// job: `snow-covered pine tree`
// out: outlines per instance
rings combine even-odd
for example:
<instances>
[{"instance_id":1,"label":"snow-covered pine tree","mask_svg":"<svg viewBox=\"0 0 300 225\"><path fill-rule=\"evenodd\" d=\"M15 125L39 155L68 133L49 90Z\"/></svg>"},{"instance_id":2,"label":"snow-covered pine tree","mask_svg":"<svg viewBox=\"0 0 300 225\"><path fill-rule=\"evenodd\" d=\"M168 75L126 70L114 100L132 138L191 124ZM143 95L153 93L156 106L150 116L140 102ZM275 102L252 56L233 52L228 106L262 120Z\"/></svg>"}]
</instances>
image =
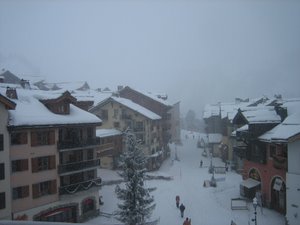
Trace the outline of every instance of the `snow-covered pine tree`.
<instances>
[{"instance_id":1,"label":"snow-covered pine tree","mask_svg":"<svg viewBox=\"0 0 300 225\"><path fill-rule=\"evenodd\" d=\"M154 200L153 196L150 195L150 189L144 187L144 180L146 169L146 159L142 150L140 144L137 140L135 135L128 128L125 132L125 148L120 158L122 169L120 174L123 179L126 185L122 187L119 185L116 186L115 191L119 200L122 202L118 204L118 210L116 211L117 219L121 222L127 225L136 225L145 224L146 219L150 218L152 212L155 207Z\"/></svg>"}]
</instances>

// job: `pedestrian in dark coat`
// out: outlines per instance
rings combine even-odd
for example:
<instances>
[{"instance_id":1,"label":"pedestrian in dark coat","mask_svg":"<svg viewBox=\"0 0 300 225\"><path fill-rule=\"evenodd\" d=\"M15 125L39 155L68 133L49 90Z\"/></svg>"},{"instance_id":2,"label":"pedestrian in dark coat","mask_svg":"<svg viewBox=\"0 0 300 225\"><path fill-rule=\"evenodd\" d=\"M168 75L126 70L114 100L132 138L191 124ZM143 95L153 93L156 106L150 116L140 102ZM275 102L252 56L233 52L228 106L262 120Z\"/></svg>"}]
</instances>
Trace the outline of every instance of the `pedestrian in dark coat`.
<instances>
[{"instance_id":1,"label":"pedestrian in dark coat","mask_svg":"<svg viewBox=\"0 0 300 225\"><path fill-rule=\"evenodd\" d=\"M180 200L180 196L178 194L175 199L176 201L176 207L179 208Z\"/></svg>"},{"instance_id":2,"label":"pedestrian in dark coat","mask_svg":"<svg viewBox=\"0 0 300 225\"><path fill-rule=\"evenodd\" d=\"M183 219L184 215L185 206L181 203L180 207L179 207L181 214L181 216Z\"/></svg>"}]
</instances>

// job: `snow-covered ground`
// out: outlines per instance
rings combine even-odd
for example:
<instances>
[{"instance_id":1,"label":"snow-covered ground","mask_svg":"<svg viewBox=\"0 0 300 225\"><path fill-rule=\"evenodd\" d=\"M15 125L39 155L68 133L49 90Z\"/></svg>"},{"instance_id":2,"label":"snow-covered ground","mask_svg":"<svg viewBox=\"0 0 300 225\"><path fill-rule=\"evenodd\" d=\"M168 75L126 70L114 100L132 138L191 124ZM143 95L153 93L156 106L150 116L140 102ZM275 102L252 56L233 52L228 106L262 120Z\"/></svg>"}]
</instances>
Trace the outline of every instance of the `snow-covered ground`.
<instances>
[{"instance_id":1,"label":"snow-covered ground","mask_svg":"<svg viewBox=\"0 0 300 225\"><path fill-rule=\"evenodd\" d=\"M246 225L255 224L252 220L254 217L254 211L252 203L248 203L248 210L231 210L231 198L235 198L240 197L239 192L239 185L242 180L241 176L234 171L230 171L225 174L216 174L215 178L223 181L217 182L217 187L203 187L204 180L210 180L212 175L208 173L208 167L210 163L210 159L202 156L203 149L197 148L197 140L198 134L182 131L182 146L171 145L171 157L165 161L159 171L151 173L151 175L161 175L174 178L171 180L148 180L145 182L148 187L156 187L157 189L152 193L155 199L156 207L152 215L152 220L159 219L159 225L182 225L185 218L190 217L193 225L230 225L232 220L238 225ZM99 194L103 196L104 205L101 207L101 211L112 215L117 208L117 199L114 192L115 185L104 185ZM284 225L285 221L284 216L274 211L265 208L261 211L258 207L257 214L257 224L268 225ZM92 224L102 225L111 224L121 224L112 216L100 216L85 223ZM100 169L99 173L104 181L115 180L119 180L120 178L115 171ZM180 213L175 204L175 195L180 195L181 201L186 207L184 218L180 218ZM218 158L213 158L213 164L223 166L225 164ZM174 160L175 156L176 151L180 161ZM203 159L203 167L200 169L200 160ZM188 139L184 138L188 133Z\"/></svg>"}]
</instances>

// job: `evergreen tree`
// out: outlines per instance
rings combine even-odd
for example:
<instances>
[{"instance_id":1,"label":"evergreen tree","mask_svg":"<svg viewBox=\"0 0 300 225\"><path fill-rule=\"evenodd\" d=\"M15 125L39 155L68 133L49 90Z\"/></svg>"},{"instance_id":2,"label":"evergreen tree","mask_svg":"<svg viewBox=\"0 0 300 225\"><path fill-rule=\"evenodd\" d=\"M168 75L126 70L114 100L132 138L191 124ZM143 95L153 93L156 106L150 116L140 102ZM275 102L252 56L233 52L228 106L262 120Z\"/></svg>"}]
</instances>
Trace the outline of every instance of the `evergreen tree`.
<instances>
[{"instance_id":1,"label":"evergreen tree","mask_svg":"<svg viewBox=\"0 0 300 225\"><path fill-rule=\"evenodd\" d=\"M121 222L127 225L131 225L144 224L145 220L149 218L152 212L155 207L154 200L153 196L150 196L150 189L144 187L144 180L146 169L145 167L146 163L146 159L140 145L135 136L129 129L125 133L125 149L123 153L120 158L122 169L120 176L124 179L125 185L123 188L119 185L117 185L115 191L119 200L122 202L118 204L117 219Z\"/></svg>"}]
</instances>

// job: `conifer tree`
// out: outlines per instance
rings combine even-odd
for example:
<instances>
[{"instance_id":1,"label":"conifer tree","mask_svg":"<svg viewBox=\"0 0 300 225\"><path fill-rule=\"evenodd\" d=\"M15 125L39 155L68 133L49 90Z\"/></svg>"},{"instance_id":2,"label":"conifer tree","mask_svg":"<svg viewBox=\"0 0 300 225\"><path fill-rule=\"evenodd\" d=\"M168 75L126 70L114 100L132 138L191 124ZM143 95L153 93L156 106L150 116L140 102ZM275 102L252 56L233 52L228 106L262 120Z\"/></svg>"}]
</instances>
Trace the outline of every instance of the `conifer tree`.
<instances>
[{"instance_id":1,"label":"conifer tree","mask_svg":"<svg viewBox=\"0 0 300 225\"><path fill-rule=\"evenodd\" d=\"M144 224L146 220L150 217L152 212L155 207L154 200L153 196L150 196L150 189L144 187L144 180L146 169L146 159L140 145L135 136L130 130L125 130L125 148L122 154L120 159L122 168L120 175L124 180L126 186L117 185L115 191L119 200L122 202L118 204L118 209L116 213L119 221L127 225L137 225Z\"/></svg>"}]
</instances>

